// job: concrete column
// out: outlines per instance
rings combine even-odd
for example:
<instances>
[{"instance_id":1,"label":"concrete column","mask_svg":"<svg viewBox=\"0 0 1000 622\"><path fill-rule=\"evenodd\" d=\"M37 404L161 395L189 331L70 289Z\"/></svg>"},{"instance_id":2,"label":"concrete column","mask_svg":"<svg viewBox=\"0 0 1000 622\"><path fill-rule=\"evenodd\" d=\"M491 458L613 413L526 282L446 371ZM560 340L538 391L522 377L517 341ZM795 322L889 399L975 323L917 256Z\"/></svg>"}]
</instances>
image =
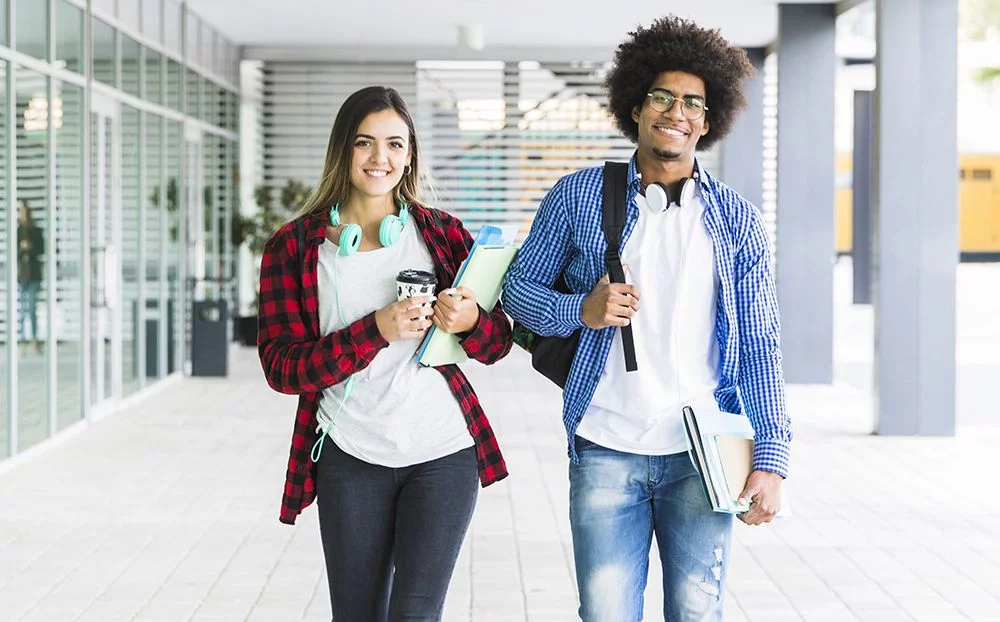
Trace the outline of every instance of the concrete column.
<instances>
[{"instance_id":1,"label":"concrete column","mask_svg":"<svg viewBox=\"0 0 1000 622\"><path fill-rule=\"evenodd\" d=\"M756 75L745 83L747 107L737 120L721 147L721 169L720 174L723 181L760 209L763 202L763 134L764 130L763 93L763 69L765 54L762 48L751 48L746 52L757 71Z\"/></svg>"},{"instance_id":2,"label":"concrete column","mask_svg":"<svg viewBox=\"0 0 1000 622\"><path fill-rule=\"evenodd\" d=\"M872 172L872 107L873 95L871 91L854 91L854 125L852 170L852 244L853 300L854 304L871 304L872 245L871 234Z\"/></svg>"},{"instance_id":3,"label":"concrete column","mask_svg":"<svg viewBox=\"0 0 1000 622\"><path fill-rule=\"evenodd\" d=\"M835 49L835 7L828 4L781 4L779 9L778 62L778 157L776 278L782 325L782 343L785 378L791 383L831 383L833 379L833 290L834 232L834 95L836 62Z\"/></svg>"},{"instance_id":4,"label":"concrete column","mask_svg":"<svg viewBox=\"0 0 1000 622\"><path fill-rule=\"evenodd\" d=\"M955 332L956 268L959 256L957 238L957 138L956 121L958 0L877 0L877 84L874 109L876 178L874 219L876 247L874 283L875 332L876 433L890 435L952 435L955 430Z\"/></svg>"}]
</instances>

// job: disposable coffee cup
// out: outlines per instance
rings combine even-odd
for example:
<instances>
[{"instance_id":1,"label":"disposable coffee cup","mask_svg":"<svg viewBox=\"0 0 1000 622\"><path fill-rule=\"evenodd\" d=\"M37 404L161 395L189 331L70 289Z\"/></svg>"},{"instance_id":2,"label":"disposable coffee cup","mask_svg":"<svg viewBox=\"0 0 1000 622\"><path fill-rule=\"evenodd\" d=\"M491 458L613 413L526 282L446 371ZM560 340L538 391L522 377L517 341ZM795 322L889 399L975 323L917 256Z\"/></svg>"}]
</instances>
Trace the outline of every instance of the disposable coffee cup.
<instances>
[{"instance_id":1,"label":"disposable coffee cup","mask_svg":"<svg viewBox=\"0 0 1000 622\"><path fill-rule=\"evenodd\" d=\"M397 299L401 301L414 296L433 296L437 285L437 278L433 273L419 270L407 269L399 272L396 279L397 289Z\"/></svg>"}]
</instances>

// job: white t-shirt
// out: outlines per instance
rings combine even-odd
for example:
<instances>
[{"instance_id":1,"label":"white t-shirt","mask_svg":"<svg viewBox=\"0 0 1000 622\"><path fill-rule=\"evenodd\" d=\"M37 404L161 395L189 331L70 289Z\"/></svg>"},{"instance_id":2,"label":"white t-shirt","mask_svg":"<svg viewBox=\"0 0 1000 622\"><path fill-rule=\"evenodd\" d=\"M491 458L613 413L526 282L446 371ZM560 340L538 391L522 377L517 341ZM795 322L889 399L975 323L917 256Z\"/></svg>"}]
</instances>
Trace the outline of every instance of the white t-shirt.
<instances>
[{"instance_id":1,"label":"white t-shirt","mask_svg":"<svg viewBox=\"0 0 1000 622\"><path fill-rule=\"evenodd\" d=\"M437 459L474 445L458 403L440 372L417 364L415 354L422 340L396 340L376 355L369 366L356 374L350 394L341 409L346 381L324 390L317 414L320 431L330 426L329 437L347 453L368 463L397 468ZM337 256L338 247L328 240L320 246L318 268L318 295L320 331L329 335L396 300L396 276L401 269L415 269L435 272L431 256L413 223L404 228L396 244L371 251ZM339 292L343 322L336 309Z\"/></svg>"},{"instance_id":2,"label":"white t-shirt","mask_svg":"<svg viewBox=\"0 0 1000 622\"><path fill-rule=\"evenodd\" d=\"M687 450L688 444L683 427L682 410L684 405L702 405L717 409L714 392L718 385L719 348L716 338L716 309L719 280L715 267L712 241L703 222L704 204L698 195L685 207L674 206L663 213L651 213L644 196L637 195L638 221L622 251L622 260L626 267L626 281L638 287L641 310L631 319L638 369L630 373L625 370L621 330L616 331L605 368L594 395L577 431L583 438L618 451L647 455L665 455Z\"/></svg>"}]
</instances>

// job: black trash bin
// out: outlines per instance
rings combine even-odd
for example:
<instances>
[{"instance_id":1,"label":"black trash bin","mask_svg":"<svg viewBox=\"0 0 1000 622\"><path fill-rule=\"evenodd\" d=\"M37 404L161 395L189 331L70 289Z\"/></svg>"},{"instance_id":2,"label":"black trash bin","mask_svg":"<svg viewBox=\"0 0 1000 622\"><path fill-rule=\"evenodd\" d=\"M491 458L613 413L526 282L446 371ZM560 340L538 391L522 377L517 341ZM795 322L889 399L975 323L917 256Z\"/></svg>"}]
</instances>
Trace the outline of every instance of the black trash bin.
<instances>
[{"instance_id":1,"label":"black trash bin","mask_svg":"<svg viewBox=\"0 0 1000 622\"><path fill-rule=\"evenodd\" d=\"M228 368L228 315L227 302L223 300L193 301L192 326L192 376L227 376Z\"/></svg>"}]
</instances>

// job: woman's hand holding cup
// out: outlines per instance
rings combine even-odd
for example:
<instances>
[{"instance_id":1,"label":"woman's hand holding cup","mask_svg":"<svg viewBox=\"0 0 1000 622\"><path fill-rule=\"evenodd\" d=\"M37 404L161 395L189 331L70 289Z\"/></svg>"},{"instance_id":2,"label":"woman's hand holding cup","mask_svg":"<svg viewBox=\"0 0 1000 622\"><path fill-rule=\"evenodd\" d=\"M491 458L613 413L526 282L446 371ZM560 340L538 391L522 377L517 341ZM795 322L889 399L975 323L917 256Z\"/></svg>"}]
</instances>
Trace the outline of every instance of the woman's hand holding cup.
<instances>
[{"instance_id":1,"label":"woman's hand holding cup","mask_svg":"<svg viewBox=\"0 0 1000 622\"><path fill-rule=\"evenodd\" d=\"M430 319L434 312L432 304L435 298L433 294L437 281L436 277L433 273L421 270L406 269L399 272L396 279L397 293L397 301L376 312L376 323L381 334L388 342L422 338L433 323Z\"/></svg>"},{"instance_id":2,"label":"woman's hand holding cup","mask_svg":"<svg viewBox=\"0 0 1000 622\"><path fill-rule=\"evenodd\" d=\"M375 318L378 329L382 336L389 342L422 338L432 324L431 317L434 313L432 302L435 296L423 295L406 298L390 304L375 312Z\"/></svg>"}]
</instances>

